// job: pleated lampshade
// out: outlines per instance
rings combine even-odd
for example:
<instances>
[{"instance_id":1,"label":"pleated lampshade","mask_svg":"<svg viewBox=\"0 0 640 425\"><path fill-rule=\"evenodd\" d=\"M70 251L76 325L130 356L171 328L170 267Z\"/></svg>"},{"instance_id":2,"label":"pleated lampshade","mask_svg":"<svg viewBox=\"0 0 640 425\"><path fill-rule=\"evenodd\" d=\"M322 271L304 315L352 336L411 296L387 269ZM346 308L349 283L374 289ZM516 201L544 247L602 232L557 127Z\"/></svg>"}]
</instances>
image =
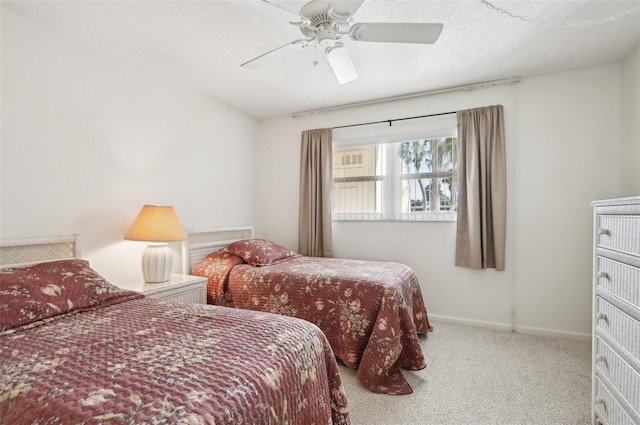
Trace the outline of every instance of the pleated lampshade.
<instances>
[{"instance_id":1,"label":"pleated lampshade","mask_svg":"<svg viewBox=\"0 0 640 425\"><path fill-rule=\"evenodd\" d=\"M160 242L182 241L186 239L186 235L172 206L154 205L144 205L133 223L125 235L123 239L137 241Z\"/></svg>"}]
</instances>

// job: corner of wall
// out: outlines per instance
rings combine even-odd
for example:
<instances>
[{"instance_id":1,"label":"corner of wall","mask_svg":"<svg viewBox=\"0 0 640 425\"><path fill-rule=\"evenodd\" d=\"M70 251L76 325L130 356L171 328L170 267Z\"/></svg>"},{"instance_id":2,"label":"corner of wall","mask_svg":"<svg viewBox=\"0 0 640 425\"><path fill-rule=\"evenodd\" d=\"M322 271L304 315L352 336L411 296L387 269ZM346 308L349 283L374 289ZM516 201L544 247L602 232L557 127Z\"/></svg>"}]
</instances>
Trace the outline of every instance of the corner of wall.
<instances>
[{"instance_id":1,"label":"corner of wall","mask_svg":"<svg viewBox=\"0 0 640 425\"><path fill-rule=\"evenodd\" d=\"M640 170L637 165L640 161L640 44L633 48L622 62L621 71L621 185L622 196L632 196L640 194Z\"/></svg>"}]
</instances>

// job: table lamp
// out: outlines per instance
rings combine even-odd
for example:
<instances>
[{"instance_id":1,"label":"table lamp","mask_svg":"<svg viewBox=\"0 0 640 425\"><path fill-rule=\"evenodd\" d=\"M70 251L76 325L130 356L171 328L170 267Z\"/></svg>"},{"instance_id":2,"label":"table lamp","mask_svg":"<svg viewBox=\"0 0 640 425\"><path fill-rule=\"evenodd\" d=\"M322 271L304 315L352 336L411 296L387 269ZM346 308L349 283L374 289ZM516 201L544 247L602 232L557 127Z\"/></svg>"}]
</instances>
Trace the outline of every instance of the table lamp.
<instances>
[{"instance_id":1,"label":"table lamp","mask_svg":"<svg viewBox=\"0 0 640 425\"><path fill-rule=\"evenodd\" d=\"M186 235L172 206L154 205L144 205L142 209L129 229L124 236L124 240L143 241L149 242L148 246L143 255L142 260L143 273L145 282L150 283L164 282L169 280L173 269L173 255L166 242L186 240Z\"/></svg>"}]
</instances>

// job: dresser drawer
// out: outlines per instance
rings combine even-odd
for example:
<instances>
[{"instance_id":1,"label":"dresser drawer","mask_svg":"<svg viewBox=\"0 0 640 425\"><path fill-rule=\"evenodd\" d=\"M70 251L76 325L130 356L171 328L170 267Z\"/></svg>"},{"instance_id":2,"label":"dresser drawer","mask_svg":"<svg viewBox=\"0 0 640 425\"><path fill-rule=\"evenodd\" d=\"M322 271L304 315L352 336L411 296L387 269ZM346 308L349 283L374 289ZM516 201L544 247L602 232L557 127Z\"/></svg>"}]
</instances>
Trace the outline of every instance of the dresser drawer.
<instances>
[{"instance_id":1,"label":"dresser drawer","mask_svg":"<svg viewBox=\"0 0 640 425\"><path fill-rule=\"evenodd\" d=\"M604 341L600 338L596 336L595 343L595 366L598 372L602 376L606 376L609 380L618 390L636 412L640 412L640 374L633 368Z\"/></svg>"},{"instance_id":2,"label":"dresser drawer","mask_svg":"<svg viewBox=\"0 0 640 425\"><path fill-rule=\"evenodd\" d=\"M611 425L637 425L637 423L630 417L622 406L618 402L599 378L597 372L594 378L594 410L598 418L602 419L603 423Z\"/></svg>"},{"instance_id":3,"label":"dresser drawer","mask_svg":"<svg viewBox=\"0 0 640 425\"><path fill-rule=\"evenodd\" d=\"M633 255L640 255L640 217L636 216L622 215L599 215L597 222L597 246Z\"/></svg>"},{"instance_id":4,"label":"dresser drawer","mask_svg":"<svg viewBox=\"0 0 640 425\"><path fill-rule=\"evenodd\" d=\"M626 350L636 359L640 359L640 322L622 311L597 295L596 300L595 325Z\"/></svg>"},{"instance_id":5,"label":"dresser drawer","mask_svg":"<svg viewBox=\"0 0 640 425\"><path fill-rule=\"evenodd\" d=\"M639 308L640 308L640 269L632 266L602 257L598 257L597 286L602 288L623 300Z\"/></svg>"}]
</instances>

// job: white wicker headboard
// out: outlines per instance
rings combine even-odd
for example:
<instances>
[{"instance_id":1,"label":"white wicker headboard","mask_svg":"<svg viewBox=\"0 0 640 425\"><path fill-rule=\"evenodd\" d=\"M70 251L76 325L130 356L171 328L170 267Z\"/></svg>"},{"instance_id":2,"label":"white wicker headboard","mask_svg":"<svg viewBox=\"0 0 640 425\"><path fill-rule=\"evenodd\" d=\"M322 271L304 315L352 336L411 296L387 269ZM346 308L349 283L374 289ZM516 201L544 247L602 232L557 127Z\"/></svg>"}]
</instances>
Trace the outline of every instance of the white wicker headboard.
<instances>
[{"instance_id":1,"label":"white wicker headboard","mask_svg":"<svg viewBox=\"0 0 640 425\"><path fill-rule=\"evenodd\" d=\"M0 240L0 268L25 265L40 262L50 261L73 258L81 258L81 234L74 234L63 236L34 238L14 239Z\"/></svg>"},{"instance_id":2,"label":"white wicker headboard","mask_svg":"<svg viewBox=\"0 0 640 425\"><path fill-rule=\"evenodd\" d=\"M254 230L253 226L242 226L240 227L200 229L186 230L187 238L182 244L182 272L185 274L190 274L192 267L202 261L207 255L216 250L233 242L243 239L254 238Z\"/></svg>"}]
</instances>

